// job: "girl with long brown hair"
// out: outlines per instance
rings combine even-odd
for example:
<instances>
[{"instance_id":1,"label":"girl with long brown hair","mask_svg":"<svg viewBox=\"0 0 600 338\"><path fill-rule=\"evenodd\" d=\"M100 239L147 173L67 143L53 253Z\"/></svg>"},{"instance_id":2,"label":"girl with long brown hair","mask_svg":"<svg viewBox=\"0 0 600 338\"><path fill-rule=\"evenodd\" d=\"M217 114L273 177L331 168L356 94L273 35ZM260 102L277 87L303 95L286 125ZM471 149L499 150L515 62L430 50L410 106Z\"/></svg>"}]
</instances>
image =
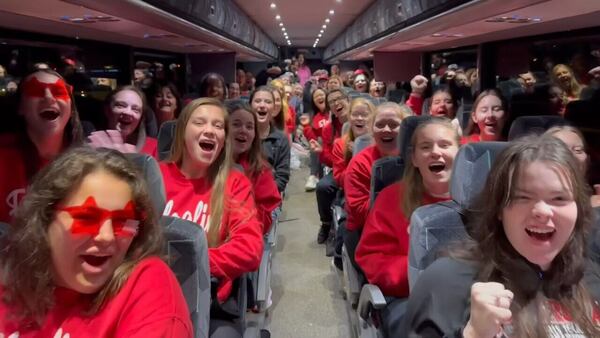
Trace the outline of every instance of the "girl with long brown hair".
<instances>
[{"instance_id":1,"label":"girl with long brown hair","mask_svg":"<svg viewBox=\"0 0 600 338\"><path fill-rule=\"evenodd\" d=\"M411 292L405 322L409 337L445 337L449 336L478 337L600 337L598 302L600 298L600 280L597 268L587 257L587 237L592 225L592 210L589 202L590 192L577 160L563 142L549 135L539 137L528 137L511 142L498 156L470 216L472 242L459 252L455 251L452 258L440 258L421 274L415 288Z\"/></svg>"},{"instance_id":2,"label":"girl with long brown hair","mask_svg":"<svg viewBox=\"0 0 600 338\"><path fill-rule=\"evenodd\" d=\"M449 191L453 162L460 145L457 130L447 118L433 118L419 125L412 135L410 161L406 166L403 179L383 189L378 196L367 217L360 240L356 250L356 260L370 283L379 286L384 295L405 299L408 295L408 255L409 243L408 228L411 216L415 209L421 206L450 199Z\"/></svg>"},{"instance_id":3,"label":"girl with long brown hair","mask_svg":"<svg viewBox=\"0 0 600 338\"><path fill-rule=\"evenodd\" d=\"M264 157L262 150L261 141L258 135L258 124L256 115L248 104L242 101L234 101L227 104L230 120L229 126L230 130L230 140L232 144L233 157L234 161L242 167L246 175L252 183L258 218L262 225L264 234L269 232L272 222L272 213L281 203L281 196L279 192L273 176L271 167Z\"/></svg>"},{"instance_id":4,"label":"girl with long brown hair","mask_svg":"<svg viewBox=\"0 0 600 338\"><path fill-rule=\"evenodd\" d=\"M163 249L163 237L143 176L126 157L115 150L83 148L75 148L61 155L38 174L18 210L0 260L0 337L63 337L79 335L101 337L139 336L192 337L192 327L186 303L177 280L167 265L158 257Z\"/></svg>"},{"instance_id":5,"label":"girl with long brown hair","mask_svg":"<svg viewBox=\"0 0 600 338\"><path fill-rule=\"evenodd\" d=\"M160 166L165 184L167 203L163 214L193 221L206 231L209 247L209 259L211 276L219 278L218 301L223 302L229 297L235 279L248 272L255 271L259 266L263 247L262 228L257 218L251 183L242 172L232 168L233 161L232 142L226 142L229 130L229 117L226 109L216 98L200 98L189 103L183 110L178 118L170 158Z\"/></svg>"},{"instance_id":6,"label":"girl with long brown hair","mask_svg":"<svg viewBox=\"0 0 600 338\"><path fill-rule=\"evenodd\" d=\"M81 144L83 140L83 133L71 86L67 84L63 77L51 70L44 69L34 71L24 77L19 86L17 96L19 101L17 111L19 123L17 133L4 134L0 136L0 193L0 221L9 222L22 198L31 179L42 167L66 149L72 146Z\"/></svg>"}]
</instances>

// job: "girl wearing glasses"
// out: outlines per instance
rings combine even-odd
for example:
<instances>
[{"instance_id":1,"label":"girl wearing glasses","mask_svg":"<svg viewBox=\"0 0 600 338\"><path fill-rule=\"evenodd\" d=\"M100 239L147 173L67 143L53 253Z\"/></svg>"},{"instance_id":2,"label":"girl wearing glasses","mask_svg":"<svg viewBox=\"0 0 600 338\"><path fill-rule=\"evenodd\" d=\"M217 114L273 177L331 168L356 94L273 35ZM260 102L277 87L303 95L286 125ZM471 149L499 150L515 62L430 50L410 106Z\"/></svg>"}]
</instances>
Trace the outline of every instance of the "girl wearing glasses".
<instances>
[{"instance_id":1,"label":"girl wearing glasses","mask_svg":"<svg viewBox=\"0 0 600 338\"><path fill-rule=\"evenodd\" d=\"M159 258L162 248L162 235L145 183L132 163L117 151L104 149L77 148L65 153L44 169L33 183L17 212L0 263L0 337L67 337L77 335L100 337L192 337L192 328L186 303L176 278L166 264Z\"/></svg>"}]
</instances>

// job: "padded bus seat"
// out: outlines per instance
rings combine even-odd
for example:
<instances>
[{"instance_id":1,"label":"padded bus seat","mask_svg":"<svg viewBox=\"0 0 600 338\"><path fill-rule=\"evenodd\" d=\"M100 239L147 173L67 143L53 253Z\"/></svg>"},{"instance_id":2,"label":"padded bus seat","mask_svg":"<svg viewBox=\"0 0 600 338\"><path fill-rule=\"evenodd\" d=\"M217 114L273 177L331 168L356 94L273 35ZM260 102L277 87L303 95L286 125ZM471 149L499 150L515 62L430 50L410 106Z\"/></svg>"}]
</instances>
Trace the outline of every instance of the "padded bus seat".
<instances>
[{"instance_id":1,"label":"padded bus seat","mask_svg":"<svg viewBox=\"0 0 600 338\"><path fill-rule=\"evenodd\" d=\"M159 161L164 161L170 156L173 139L175 134L176 124L176 120L168 121L163 123L160 128L158 135L158 144L157 148L158 156Z\"/></svg>"},{"instance_id":2,"label":"padded bus seat","mask_svg":"<svg viewBox=\"0 0 600 338\"><path fill-rule=\"evenodd\" d=\"M353 146L353 156L355 156L374 142L372 135L368 134L364 134L366 135L362 135L355 139Z\"/></svg>"},{"instance_id":3,"label":"padded bus seat","mask_svg":"<svg viewBox=\"0 0 600 338\"><path fill-rule=\"evenodd\" d=\"M552 127L557 126L566 125L567 121L560 116L552 115L543 115L539 116L522 116L517 118L510 127L508 138L509 141L533 134L540 135Z\"/></svg>"},{"instance_id":4,"label":"padded bus seat","mask_svg":"<svg viewBox=\"0 0 600 338\"><path fill-rule=\"evenodd\" d=\"M448 248L451 243L467 237L469 232L465 226L466 220L466 211L471 207L473 202L484 186L489 172L497 155L506 147L507 142L481 142L479 143L472 143L462 146L455 159L451 180L450 192L452 200L420 207L412 213L410 225L409 275L409 285L411 289L415 284L420 273L437 258L440 252Z\"/></svg>"}]
</instances>

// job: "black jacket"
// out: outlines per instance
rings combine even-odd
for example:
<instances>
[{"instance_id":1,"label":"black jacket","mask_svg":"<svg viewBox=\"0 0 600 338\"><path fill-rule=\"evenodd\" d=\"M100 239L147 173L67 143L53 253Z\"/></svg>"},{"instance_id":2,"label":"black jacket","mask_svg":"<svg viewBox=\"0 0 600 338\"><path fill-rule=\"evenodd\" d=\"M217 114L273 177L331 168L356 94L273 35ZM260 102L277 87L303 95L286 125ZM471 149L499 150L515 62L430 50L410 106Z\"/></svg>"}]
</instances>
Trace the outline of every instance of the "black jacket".
<instances>
[{"instance_id":1,"label":"black jacket","mask_svg":"<svg viewBox=\"0 0 600 338\"><path fill-rule=\"evenodd\" d=\"M271 126L271 132L262 142L263 153L273 169L274 176L279 192L283 192L285 189L290 177L290 142L288 138L284 133L273 126Z\"/></svg>"},{"instance_id":2,"label":"black jacket","mask_svg":"<svg viewBox=\"0 0 600 338\"><path fill-rule=\"evenodd\" d=\"M436 261L421 274L414 288L411 292L405 316L400 331L394 337L444 338L457 337L462 337L462 331L470 317L470 298L471 286L475 281L476 267L466 262L448 258L441 258ZM600 295L600 278L597 265L590 263L585 273L584 279L592 298L598 300Z\"/></svg>"}]
</instances>

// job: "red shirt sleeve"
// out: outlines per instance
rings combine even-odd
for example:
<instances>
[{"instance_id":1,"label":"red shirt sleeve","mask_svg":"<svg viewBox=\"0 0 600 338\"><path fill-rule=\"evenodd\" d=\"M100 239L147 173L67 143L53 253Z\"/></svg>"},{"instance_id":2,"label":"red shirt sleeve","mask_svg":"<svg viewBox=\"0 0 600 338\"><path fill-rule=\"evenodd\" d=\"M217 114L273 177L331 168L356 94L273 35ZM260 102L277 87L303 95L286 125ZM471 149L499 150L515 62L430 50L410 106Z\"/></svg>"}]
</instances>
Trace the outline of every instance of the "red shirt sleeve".
<instances>
[{"instance_id":1,"label":"red shirt sleeve","mask_svg":"<svg viewBox=\"0 0 600 338\"><path fill-rule=\"evenodd\" d=\"M417 116L422 114L422 108L423 102L424 100L422 96L419 96L414 94L410 94L410 95L407 101L406 100L406 105L413 111L414 115L418 115Z\"/></svg>"},{"instance_id":2,"label":"red shirt sleeve","mask_svg":"<svg viewBox=\"0 0 600 338\"><path fill-rule=\"evenodd\" d=\"M305 137L309 140L317 140L318 136L316 135L315 130L311 125L305 125L307 126L303 126L303 133Z\"/></svg>"},{"instance_id":3,"label":"red shirt sleeve","mask_svg":"<svg viewBox=\"0 0 600 338\"><path fill-rule=\"evenodd\" d=\"M342 187L344 183L344 175L347 165L345 158L345 154L346 146L345 137L341 137L336 139L333 146L332 152L333 172L333 176L335 180L339 187Z\"/></svg>"},{"instance_id":4,"label":"red shirt sleeve","mask_svg":"<svg viewBox=\"0 0 600 338\"><path fill-rule=\"evenodd\" d=\"M345 173L344 184L344 189L346 200L345 208L347 212L347 226L348 230L353 231L360 230L364 225L368 212L370 201L370 192L373 148L376 146L370 146L351 160Z\"/></svg>"},{"instance_id":5,"label":"red shirt sleeve","mask_svg":"<svg viewBox=\"0 0 600 338\"><path fill-rule=\"evenodd\" d=\"M140 151L140 152L151 156L157 159L157 149L158 145L156 139L151 137L146 137L146 140L144 145Z\"/></svg>"},{"instance_id":6,"label":"red shirt sleeve","mask_svg":"<svg viewBox=\"0 0 600 338\"><path fill-rule=\"evenodd\" d=\"M332 151L333 145L334 140L332 139L333 135L333 127L332 123L328 123L327 125L323 127L322 134L322 151L319 157L321 163L326 166L333 167Z\"/></svg>"},{"instance_id":7,"label":"red shirt sleeve","mask_svg":"<svg viewBox=\"0 0 600 338\"><path fill-rule=\"evenodd\" d=\"M158 258L151 258L142 266L136 268L136 273L132 274L127 282L128 288L124 287L122 291L131 292L127 302L123 304L121 309L112 309L122 311L115 337L132 337L136 338L151 337L193 337L191 323L189 317L189 311L178 282L168 266Z\"/></svg>"},{"instance_id":8,"label":"red shirt sleeve","mask_svg":"<svg viewBox=\"0 0 600 338\"><path fill-rule=\"evenodd\" d=\"M400 194L402 194L402 186L399 182L387 187L380 192L372 209L369 213L355 254L356 261L362 269L369 283L377 285L384 295L402 298L407 297L409 293L408 276L408 260L409 238L407 231L409 223L400 206Z\"/></svg>"},{"instance_id":9,"label":"red shirt sleeve","mask_svg":"<svg viewBox=\"0 0 600 338\"><path fill-rule=\"evenodd\" d=\"M258 216L258 218L263 227L263 234L267 234L269 231L272 224L272 213L281 203L281 195L279 192L271 170L269 167L264 167L260 174L256 178L254 184L254 194Z\"/></svg>"},{"instance_id":10,"label":"red shirt sleeve","mask_svg":"<svg viewBox=\"0 0 600 338\"><path fill-rule=\"evenodd\" d=\"M294 108L290 105L288 111L288 116L285 122L286 124L286 128L288 132L288 134L293 134L295 130L296 117L296 113Z\"/></svg>"},{"instance_id":11,"label":"red shirt sleeve","mask_svg":"<svg viewBox=\"0 0 600 338\"><path fill-rule=\"evenodd\" d=\"M220 239L222 244L214 248L209 248L209 259L211 275L220 279L221 283L218 292L218 297L221 302L227 299L231 291L233 281L245 273L257 270L262 256L263 246L263 238L262 227L258 219L251 183L242 173L232 170L228 179L224 210L221 225Z\"/></svg>"}]
</instances>

